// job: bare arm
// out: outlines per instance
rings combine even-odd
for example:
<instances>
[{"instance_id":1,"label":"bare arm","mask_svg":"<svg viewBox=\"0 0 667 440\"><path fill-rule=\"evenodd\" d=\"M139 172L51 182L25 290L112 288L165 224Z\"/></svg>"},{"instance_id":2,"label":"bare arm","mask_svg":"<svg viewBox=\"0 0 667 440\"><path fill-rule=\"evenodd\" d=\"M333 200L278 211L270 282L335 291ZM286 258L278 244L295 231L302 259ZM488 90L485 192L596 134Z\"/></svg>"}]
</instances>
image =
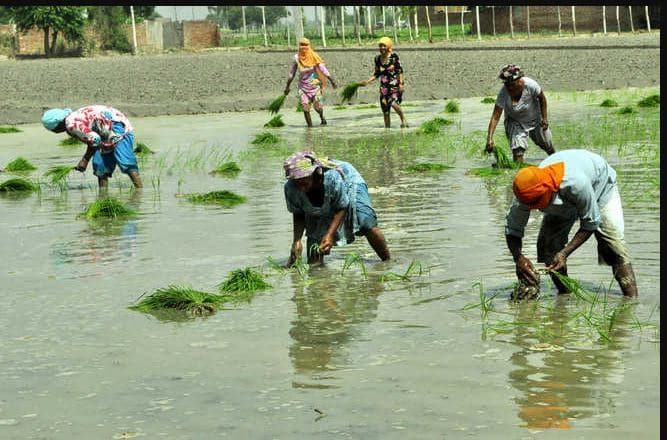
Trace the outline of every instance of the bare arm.
<instances>
[{"instance_id":1,"label":"bare arm","mask_svg":"<svg viewBox=\"0 0 667 440\"><path fill-rule=\"evenodd\" d=\"M521 283L533 286L538 284L538 275L531 261L522 254L522 238L511 235L506 235L506 242L515 263L515 269L517 277Z\"/></svg>"},{"instance_id":2,"label":"bare arm","mask_svg":"<svg viewBox=\"0 0 667 440\"><path fill-rule=\"evenodd\" d=\"M487 139L485 151L488 153L492 152L494 143L493 140L493 136L495 131L501 115L503 111L503 108L495 104L489 123L487 131Z\"/></svg>"},{"instance_id":3,"label":"bare arm","mask_svg":"<svg viewBox=\"0 0 667 440\"><path fill-rule=\"evenodd\" d=\"M548 128L548 120L547 101L546 97L543 92L544 91L541 91L537 98L540 104L541 114L541 125L543 129L544 129Z\"/></svg>"},{"instance_id":4,"label":"bare arm","mask_svg":"<svg viewBox=\"0 0 667 440\"><path fill-rule=\"evenodd\" d=\"M320 243L320 249L323 253L329 250L333 247L333 238L335 234L342 222L345 217L346 213L346 209L342 209L335 212L333 216L332 220L325 234Z\"/></svg>"},{"instance_id":5,"label":"bare arm","mask_svg":"<svg viewBox=\"0 0 667 440\"><path fill-rule=\"evenodd\" d=\"M551 263L548 267L549 270L558 270L565 266L568 256L571 254L590 238L594 231L586 230L580 228L566 246L554 256Z\"/></svg>"},{"instance_id":6,"label":"bare arm","mask_svg":"<svg viewBox=\"0 0 667 440\"><path fill-rule=\"evenodd\" d=\"M293 240L290 253L290 256L286 265L288 267L292 266L293 263L301 256L302 252L302 245L301 240L303 236L305 229L305 216L298 214L293 214Z\"/></svg>"},{"instance_id":7,"label":"bare arm","mask_svg":"<svg viewBox=\"0 0 667 440\"><path fill-rule=\"evenodd\" d=\"M90 160L95 152L96 148L91 145L92 144L87 144L87 147L85 152L82 158L79 162L75 168L77 171L84 172L86 169Z\"/></svg>"},{"instance_id":8,"label":"bare arm","mask_svg":"<svg viewBox=\"0 0 667 440\"><path fill-rule=\"evenodd\" d=\"M291 67L290 72L286 85L284 92L285 95L289 94L290 88L290 86L295 76L297 68L296 62L294 62Z\"/></svg>"}]
</instances>

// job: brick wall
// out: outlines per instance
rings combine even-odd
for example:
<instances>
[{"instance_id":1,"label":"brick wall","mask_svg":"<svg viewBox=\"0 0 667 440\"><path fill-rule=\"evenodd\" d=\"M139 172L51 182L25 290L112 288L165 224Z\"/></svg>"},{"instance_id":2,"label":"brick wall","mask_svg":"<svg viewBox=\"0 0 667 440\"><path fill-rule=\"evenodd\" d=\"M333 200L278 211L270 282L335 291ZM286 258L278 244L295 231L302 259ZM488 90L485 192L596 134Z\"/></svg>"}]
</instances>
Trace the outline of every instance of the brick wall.
<instances>
[{"instance_id":1,"label":"brick wall","mask_svg":"<svg viewBox=\"0 0 667 440\"><path fill-rule=\"evenodd\" d=\"M219 28L217 24L209 21L183 21L183 47L186 49L192 49L196 50L201 49L215 47L219 46L220 38Z\"/></svg>"}]
</instances>

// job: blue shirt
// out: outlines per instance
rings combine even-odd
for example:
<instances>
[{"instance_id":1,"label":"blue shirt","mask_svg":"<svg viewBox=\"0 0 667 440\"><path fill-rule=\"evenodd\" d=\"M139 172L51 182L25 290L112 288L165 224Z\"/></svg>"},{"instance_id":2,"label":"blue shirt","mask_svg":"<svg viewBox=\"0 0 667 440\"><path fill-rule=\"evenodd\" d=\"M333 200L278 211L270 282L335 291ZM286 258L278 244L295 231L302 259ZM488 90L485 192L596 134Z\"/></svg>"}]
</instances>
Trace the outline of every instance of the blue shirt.
<instances>
[{"instance_id":1,"label":"blue shirt","mask_svg":"<svg viewBox=\"0 0 667 440\"><path fill-rule=\"evenodd\" d=\"M310 201L305 193L298 190L293 181L289 180L284 184L284 192L288 211L294 214L304 215L305 221L306 235L310 240L321 241L333 219L333 215L342 209L347 210L346 215L334 238L337 245L354 242L354 233L360 229L356 213L356 197L358 184L366 184L363 178L351 163L339 160L330 160L337 165L336 169L325 170L323 183L324 187L324 198L322 206L314 206Z\"/></svg>"},{"instance_id":2,"label":"blue shirt","mask_svg":"<svg viewBox=\"0 0 667 440\"><path fill-rule=\"evenodd\" d=\"M542 210L544 214L568 218L577 217L580 221L580 227L585 230L594 231L598 229L601 221L601 210L607 203L611 196L613 188L617 186L617 174L604 158L587 150L575 149L556 152L545 159L538 166L542 168L560 162L564 162L564 175L559 189L554 195L549 205ZM515 196L509 209L506 218L505 234L522 237L530 214L530 208L523 204Z\"/></svg>"}]
</instances>

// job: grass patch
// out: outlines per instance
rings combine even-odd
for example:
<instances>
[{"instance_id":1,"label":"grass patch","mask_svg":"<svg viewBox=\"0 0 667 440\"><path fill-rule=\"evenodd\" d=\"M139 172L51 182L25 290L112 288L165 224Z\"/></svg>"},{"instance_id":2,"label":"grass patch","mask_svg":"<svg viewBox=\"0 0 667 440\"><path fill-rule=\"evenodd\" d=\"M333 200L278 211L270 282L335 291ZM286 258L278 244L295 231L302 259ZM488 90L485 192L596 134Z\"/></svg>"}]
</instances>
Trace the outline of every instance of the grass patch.
<instances>
[{"instance_id":1,"label":"grass patch","mask_svg":"<svg viewBox=\"0 0 667 440\"><path fill-rule=\"evenodd\" d=\"M350 102L357 93L358 92L358 88L362 86L361 82L353 82L344 86L340 93L341 98L345 101Z\"/></svg>"},{"instance_id":2,"label":"grass patch","mask_svg":"<svg viewBox=\"0 0 667 440\"><path fill-rule=\"evenodd\" d=\"M619 114L623 115L628 114L632 114L637 112L635 109L630 106L626 106L621 108L616 112Z\"/></svg>"},{"instance_id":3,"label":"grass patch","mask_svg":"<svg viewBox=\"0 0 667 440\"><path fill-rule=\"evenodd\" d=\"M444 111L447 113L458 113L460 112L460 108L459 103L457 100L450 100L446 105Z\"/></svg>"},{"instance_id":4,"label":"grass patch","mask_svg":"<svg viewBox=\"0 0 667 440\"><path fill-rule=\"evenodd\" d=\"M13 126L0 126L0 134L9 133L15 133L23 131Z\"/></svg>"},{"instance_id":5,"label":"grass patch","mask_svg":"<svg viewBox=\"0 0 667 440\"><path fill-rule=\"evenodd\" d=\"M280 141L280 137L272 133L264 131L256 135L254 140L250 143L257 145L270 145L278 143Z\"/></svg>"},{"instance_id":6,"label":"grass patch","mask_svg":"<svg viewBox=\"0 0 667 440\"><path fill-rule=\"evenodd\" d=\"M425 134L435 134L439 133L442 127L452 124L452 121L444 118L436 117L423 123L422 123L419 129L419 132Z\"/></svg>"},{"instance_id":7,"label":"grass patch","mask_svg":"<svg viewBox=\"0 0 667 440\"><path fill-rule=\"evenodd\" d=\"M214 170L210 173L221 175L228 177L232 177L237 175L240 173L241 169L236 162L232 161L224 163L220 165Z\"/></svg>"},{"instance_id":8,"label":"grass patch","mask_svg":"<svg viewBox=\"0 0 667 440\"><path fill-rule=\"evenodd\" d=\"M234 206L246 202L246 197L234 193L226 190L216 191L201 194L201 193L188 194L187 197L191 202L199 204L214 204L226 207Z\"/></svg>"},{"instance_id":9,"label":"grass patch","mask_svg":"<svg viewBox=\"0 0 667 440\"><path fill-rule=\"evenodd\" d=\"M143 299L133 306L127 308L146 313L154 312L165 309L171 309L181 311L191 316L204 316L212 314L216 312L218 306L224 302L226 297L196 290L189 287L185 287L176 285L169 285L168 287L159 289Z\"/></svg>"},{"instance_id":10,"label":"grass patch","mask_svg":"<svg viewBox=\"0 0 667 440\"><path fill-rule=\"evenodd\" d=\"M26 159L22 157L19 157L8 163L5 167L5 172L30 172L38 168L35 166Z\"/></svg>"},{"instance_id":11,"label":"grass patch","mask_svg":"<svg viewBox=\"0 0 667 440\"><path fill-rule=\"evenodd\" d=\"M49 178L51 183L52 184L62 186L70 174L69 173L75 169L75 167L66 165L57 165L59 166L54 166L48 169L44 176Z\"/></svg>"},{"instance_id":12,"label":"grass patch","mask_svg":"<svg viewBox=\"0 0 667 440\"><path fill-rule=\"evenodd\" d=\"M618 105L618 103L614 100L609 98L604 100L603 100L600 105L602 107L617 107Z\"/></svg>"},{"instance_id":13,"label":"grass patch","mask_svg":"<svg viewBox=\"0 0 667 440\"><path fill-rule=\"evenodd\" d=\"M255 292L268 289L273 287L264 280L264 276L253 268L247 267L243 269L237 269L229 272L225 280L220 283L217 287L221 293L225 293L227 298L235 302L248 301L253 297Z\"/></svg>"},{"instance_id":14,"label":"grass patch","mask_svg":"<svg viewBox=\"0 0 667 440\"><path fill-rule=\"evenodd\" d=\"M278 114L275 116L270 120L266 123L265 122L264 127L271 128L282 127L286 125L282 119L282 115Z\"/></svg>"},{"instance_id":15,"label":"grass patch","mask_svg":"<svg viewBox=\"0 0 667 440\"><path fill-rule=\"evenodd\" d=\"M62 139L59 143L60 146L75 146L79 145L84 142L75 137L71 136L67 136L66 138Z\"/></svg>"},{"instance_id":16,"label":"grass patch","mask_svg":"<svg viewBox=\"0 0 667 440\"><path fill-rule=\"evenodd\" d=\"M495 102L495 98L491 97L484 97L481 101L481 103L488 104L496 103Z\"/></svg>"},{"instance_id":17,"label":"grass patch","mask_svg":"<svg viewBox=\"0 0 667 440\"><path fill-rule=\"evenodd\" d=\"M268 108L267 108L271 115L272 114L277 114L280 110L284 104L287 96L288 95L282 94L276 98L269 104Z\"/></svg>"},{"instance_id":18,"label":"grass patch","mask_svg":"<svg viewBox=\"0 0 667 440\"><path fill-rule=\"evenodd\" d=\"M639 101L637 104L640 107L656 107L660 106L660 95L658 94L653 94Z\"/></svg>"},{"instance_id":19,"label":"grass patch","mask_svg":"<svg viewBox=\"0 0 667 440\"><path fill-rule=\"evenodd\" d=\"M145 143L141 142L137 142L133 151L137 154L142 155L147 155L154 154L154 151L148 147Z\"/></svg>"},{"instance_id":20,"label":"grass patch","mask_svg":"<svg viewBox=\"0 0 667 440\"><path fill-rule=\"evenodd\" d=\"M92 203L79 215L88 219L107 218L113 218L135 216L137 212L129 208L117 199L111 197L107 197L96 200Z\"/></svg>"},{"instance_id":21,"label":"grass patch","mask_svg":"<svg viewBox=\"0 0 667 440\"><path fill-rule=\"evenodd\" d=\"M419 164L414 164L405 168L405 171L412 172L434 172L441 171L454 168L451 166L439 163L417 163Z\"/></svg>"},{"instance_id":22,"label":"grass patch","mask_svg":"<svg viewBox=\"0 0 667 440\"><path fill-rule=\"evenodd\" d=\"M27 179L21 178L12 178L0 183L0 192L8 192L31 191L36 191L39 187Z\"/></svg>"}]
</instances>

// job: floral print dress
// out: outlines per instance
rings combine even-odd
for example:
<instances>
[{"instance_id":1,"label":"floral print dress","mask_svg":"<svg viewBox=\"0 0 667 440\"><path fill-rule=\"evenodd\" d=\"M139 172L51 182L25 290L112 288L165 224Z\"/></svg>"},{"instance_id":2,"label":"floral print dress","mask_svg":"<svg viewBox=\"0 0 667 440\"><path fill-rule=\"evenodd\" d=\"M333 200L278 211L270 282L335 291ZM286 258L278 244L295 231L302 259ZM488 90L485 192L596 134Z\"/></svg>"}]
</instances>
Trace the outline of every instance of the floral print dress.
<instances>
[{"instance_id":1,"label":"floral print dress","mask_svg":"<svg viewBox=\"0 0 667 440\"><path fill-rule=\"evenodd\" d=\"M316 111L321 111L323 107L322 90L322 85L316 71L316 67L327 77L331 76L323 62L312 67L300 68L298 61L298 54L296 54L291 68L289 74L290 79L294 78L298 69L299 77L298 87L301 104L304 110L309 110L311 102Z\"/></svg>"},{"instance_id":2,"label":"floral print dress","mask_svg":"<svg viewBox=\"0 0 667 440\"><path fill-rule=\"evenodd\" d=\"M391 105L395 102L399 104L402 102L402 94L399 89L400 79L399 75L404 72L397 54L392 52L384 65L381 60L381 55L375 56L375 67L374 76L379 79L380 85L380 102L381 108L384 113L389 112Z\"/></svg>"}]
</instances>

